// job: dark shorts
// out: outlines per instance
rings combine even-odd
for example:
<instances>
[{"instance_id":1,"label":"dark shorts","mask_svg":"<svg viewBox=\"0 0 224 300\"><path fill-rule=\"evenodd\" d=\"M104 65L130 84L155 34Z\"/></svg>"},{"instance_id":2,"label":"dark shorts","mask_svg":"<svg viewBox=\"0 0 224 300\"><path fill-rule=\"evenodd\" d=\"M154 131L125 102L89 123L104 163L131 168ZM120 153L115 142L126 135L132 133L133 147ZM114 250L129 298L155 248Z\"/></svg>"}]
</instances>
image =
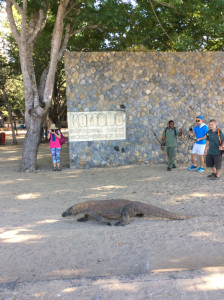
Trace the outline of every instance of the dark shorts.
<instances>
[{"instance_id":1,"label":"dark shorts","mask_svg":"<svg viewBox=\"0 0 224 300\"><path fill-rule=\"evenodd\" d=\"M210 168L214 167L218 170L220 170L222 166L222 155L220 154L216 155L207 155L206 158L206 166L208 167L212 167Z\"/></svg>"}]
</instances>

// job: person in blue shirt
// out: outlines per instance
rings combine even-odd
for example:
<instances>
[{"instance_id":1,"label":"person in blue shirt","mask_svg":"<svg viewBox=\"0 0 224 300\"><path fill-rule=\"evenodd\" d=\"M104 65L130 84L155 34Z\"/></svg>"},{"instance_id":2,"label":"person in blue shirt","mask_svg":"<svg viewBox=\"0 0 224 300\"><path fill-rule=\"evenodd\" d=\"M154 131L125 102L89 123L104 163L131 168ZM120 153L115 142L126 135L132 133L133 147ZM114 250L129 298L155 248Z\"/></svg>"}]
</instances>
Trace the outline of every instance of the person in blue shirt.
<instances>
[{"instance_id":1,"label":"person in blue shirt","mask_svg":"<svg viewBox=\"0 0 224 300\"><path fill-rule=\"evenodd\" d=\"M208 126L204 123L204 120L202 116L197 116L196 119L197 126L192 130L194 131L189 131L189 135L192 136L195 134L196 136L195 142L193 146L191 157L192 161L192 166L187 169L191 170L195 170L198 172L203 172L204 170L204 152L206 144L206 139L208 130ZM196 153L199 157L200 161L200 166L197 170L196 159Z\"/></svg>"}]
</instances>

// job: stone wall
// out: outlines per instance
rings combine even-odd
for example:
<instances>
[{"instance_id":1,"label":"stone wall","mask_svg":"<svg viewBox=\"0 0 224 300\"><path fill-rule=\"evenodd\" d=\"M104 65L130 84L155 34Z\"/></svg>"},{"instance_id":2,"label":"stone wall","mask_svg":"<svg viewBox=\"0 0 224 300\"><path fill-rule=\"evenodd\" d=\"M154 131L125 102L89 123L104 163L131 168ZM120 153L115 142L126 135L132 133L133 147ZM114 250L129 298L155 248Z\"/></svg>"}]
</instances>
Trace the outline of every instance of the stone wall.
<instances>
[{"instance_id":1,"label":"stone wall","mask_svg":"<svg viewBox=\"0 0 224 300\"><path fill-rule=\"evenodd\" d=\"M163 53L159 52L138 53L122 52L97 52L87 53L67 52L65 58L67 89L67 100L68 112L119 111L124 110L126 115L126 139L121 140L79 141L71 141L69 147L71 168L84 168L104 166L115 166L149 162L158 163L166 161L166 157L159 144L163 130L167 126L167 122L172 118L175 122L175 127L183 127L184 137L178 139L177 163L189 163L192 143L187 134L188 130L194 123L196 115L203 115L207 123L212 118L216 118L219 127L224 128L224 106L223 101L224 79L224 52L216 52Z\"/></svg>"}]
</instances>

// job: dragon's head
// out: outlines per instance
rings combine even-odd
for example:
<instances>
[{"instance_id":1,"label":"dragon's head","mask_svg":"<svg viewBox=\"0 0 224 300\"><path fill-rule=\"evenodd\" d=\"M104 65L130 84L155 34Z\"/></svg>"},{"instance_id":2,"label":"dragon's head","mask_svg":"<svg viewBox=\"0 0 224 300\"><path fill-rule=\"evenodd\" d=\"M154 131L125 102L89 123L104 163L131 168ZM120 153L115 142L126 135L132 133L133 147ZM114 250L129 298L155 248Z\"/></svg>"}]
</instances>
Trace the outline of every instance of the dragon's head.
<instances>
[{"instance_id":1,"label":"dragon's head","mask_svg":"<svg viewBox=\"0 0 224 300\"><path fill-rule=\"evenodd\" d=\"M73 210L71 206L70 208L65 211L62 213L62 217L66 217L72 215L73 214Z\"/></svg>"}]
</instances>

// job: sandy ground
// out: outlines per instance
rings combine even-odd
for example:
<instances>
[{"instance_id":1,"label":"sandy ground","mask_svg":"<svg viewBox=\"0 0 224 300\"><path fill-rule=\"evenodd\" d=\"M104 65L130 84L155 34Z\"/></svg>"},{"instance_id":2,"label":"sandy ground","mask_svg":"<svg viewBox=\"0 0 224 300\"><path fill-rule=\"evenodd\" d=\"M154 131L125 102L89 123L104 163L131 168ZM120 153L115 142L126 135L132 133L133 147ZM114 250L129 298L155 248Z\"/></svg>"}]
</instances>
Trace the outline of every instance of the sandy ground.
<instances>
[{"instance_id":1,"label":"sandy ground","mask_svg":"<svg viewBox=\"0 0 224 300\"><path fill-rule=\"evenodd\" d=\"M24 173L18 172L21 157L23 137L21 133L18 138L19 144L14 147L9 134L5 145L0 145L0 208L1 212L0 225L0 299L82 299L86 300L131 299L224 299L224 216L223 177L219 182L207 179L210 170L200 173L187 170L187 165L180 165L171 172L166 172L166 165L139 165L115 168L105 168L86 170L69 170L69 157L67 144L62 147L62 172L51 172L51 157L48 144L41 144L38 156L39 171L35 173ZM70 206L83 201L108 199L121 198L145 202L179 214L192 215L197 217L183 221L172 221L153 219L135 218L125 227L109 227L92 220L85 223L77 223L75 217L62 218L61 213Z\"/></svg>"}]
</instances>

